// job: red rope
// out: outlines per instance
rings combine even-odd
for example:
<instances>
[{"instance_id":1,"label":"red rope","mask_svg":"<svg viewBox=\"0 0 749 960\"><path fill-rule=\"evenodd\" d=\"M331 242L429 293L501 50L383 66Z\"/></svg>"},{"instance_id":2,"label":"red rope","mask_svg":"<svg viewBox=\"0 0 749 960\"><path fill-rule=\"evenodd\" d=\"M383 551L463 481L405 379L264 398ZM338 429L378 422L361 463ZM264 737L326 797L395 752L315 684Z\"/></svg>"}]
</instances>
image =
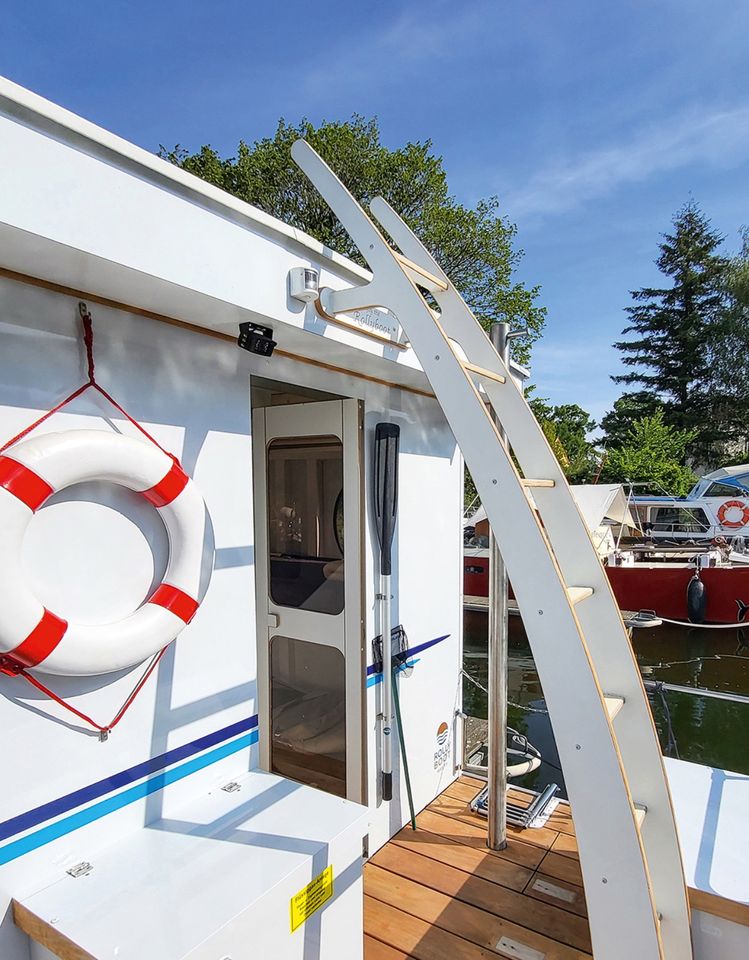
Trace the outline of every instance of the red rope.
<instances>
[{"instance_id":1,"label":"red rope","mask_svg":"<svg viewBox=\"0 0 749 960\"><path fill-rule=\"evenodd\" d=\"M95 380L94 342L92 318L84 303L78 304L83 327L83 341L86 351L88 380L39 418L5 443L0 449L0 454L27 436L48 419L90 388L98 392L152 443L179 465L177 457L165 450L151 434L139 423L103 388ZM0 673L12 676L20 676L61 706L97 730L104 740L108 734L120 721L132 704L151 675L166 650L166 647L155 655L143 675L111 722L104 727L66 701L18 664L10 658L0 655Z\"/></svg>"},{"instance_id":2,"label":"red rope","mask_svg":"<svg viewBox=\"0 0 749 960\"><path fill-rule=\"evenodd\" d=\"M86 350L88 374L88 380L39 418L5 443L0 449L1 454L28 435L40 425L91 387L98 392L152 443L160 450L177 463L178 459L162 447L154 437L123 408L106 390L97 383L95 376L94 343L92 316L82 302L79 306L83 327L83 340Z\"/></svg>"},{"instance_id":3,"label":"red rope","mask_svg":"<svg viewBox=\"0 0 749 960\"><path fill-rule=\"evenodd\" d=\"M165 647L155 655L143 675L112 720L108 725L101 725L55 693L43 683L23 668L13 670L13 675L21 676L33 686L42 692L54 701L104 735L108 735L121 720L132 704L151 675L167 648ZM6 668L1 671L10 674L11 671Z\"/></svg>"}]
</instances>

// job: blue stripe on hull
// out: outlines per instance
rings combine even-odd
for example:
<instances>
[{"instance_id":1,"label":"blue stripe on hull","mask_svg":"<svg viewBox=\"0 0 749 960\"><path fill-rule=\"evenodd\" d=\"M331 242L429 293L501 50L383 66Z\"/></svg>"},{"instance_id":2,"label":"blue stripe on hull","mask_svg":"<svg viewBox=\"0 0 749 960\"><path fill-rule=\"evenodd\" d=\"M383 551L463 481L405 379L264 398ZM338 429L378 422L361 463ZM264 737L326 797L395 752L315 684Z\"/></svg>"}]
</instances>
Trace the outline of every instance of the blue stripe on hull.
<instances>
[{"instance_id":1,"label":"blue stripe on hull","mask_svg":"<svg viewBox=\"0 0 749 960\"><path fill-rule=\"evenodd\" d=\"M0 866L15 859L145 797L257 742L258 738L258 716L254 715L152 758L11 818L0 823L0 841L13 837L86 804L90 806L0 847ZM400 671L420 661L415 655L449 638L449 634L433 639L395 656L394 661ZM382 682L382 672L372 665L367 668L367 688ZM96 803L92 802L123 787L129 788Z\"/></svg>"},{"instance_id":2,"label":"blue stripe on hull","mask_svg":"<svg viewBox=\"0 0 749 960\"><path fill-rule=\"evenodd\" d=\"M129 784L246 731L257 727L258 717L254 715L190 742L97 782L39 806L31 810L0 823L0 840L10 837Z\"/></svg>"},{"instance_id":3,"label":"blue stripe on hull","mask_svg":"<svg viewBox=\"0 0 749 960\"><path fill-rule=\"evenodd\" d=\"M257 742L259 732L254 731L189 761L153 777L24 837L0 847L0 865L5 864L59 838L145 797Z\"/></svg>"}]
</instances>

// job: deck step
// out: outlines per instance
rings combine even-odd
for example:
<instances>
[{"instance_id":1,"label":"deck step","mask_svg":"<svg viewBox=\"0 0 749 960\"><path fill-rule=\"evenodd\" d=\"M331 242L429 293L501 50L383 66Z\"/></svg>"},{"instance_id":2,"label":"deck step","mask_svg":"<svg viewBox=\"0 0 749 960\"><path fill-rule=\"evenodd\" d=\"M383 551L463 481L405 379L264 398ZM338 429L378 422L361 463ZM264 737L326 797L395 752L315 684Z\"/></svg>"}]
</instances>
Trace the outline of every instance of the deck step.
<instances>
[{"instance_id":1,"label":"deck step","mask_svg":"<svg viewBox=\"0 0 749 960\"><path fill-rule=\"evenodd\" d=\"M522 478L521 483L524 487L539 488L551 488L555 487L555 481L552 479L532 479Z\"/></svg>"},{"instance_id":2,"label":"deck step","mask_svg":"<svg viewBox=\"0 0 749 960\"><path fill-rule=\"evenodd\" d=\"M414 283L432 293L448 290L448 283L442 280L418 264L409 259L397 251L392 250L393 255L405 272Z\"/></svg>"},{"instance_id":3,"label":"deck step","mask_svg":"<svg viewBox=\"0 0 749 960\"><path fill-rule=\"evenodd\" d=\"M613 721L620 711L625 701L624 697L614 696L604 696L604 701L608 712L609 718Z\"/></svg>"},{"instance_id":4,"label":"deck step","mask_svg":"<svg viewBox=\"0 0 749 960\"><path fill-rule=\"evenodd\" d=\"M463 361L462 366L467 372L475 375L482 380L490 380L502 384L506 383L506 378L502 375L491 371L480 366L467 361Z\"/></svg>"},{"instance_id":5,"label":"deck step","mask_svg":"<svg viewBox=\"0 0 749 960\"><path fill-rule=\"evenodd\" d=\"M592 587L570 586L566 588L570 602L574 605L592 596L594 591Z\"/></svg>"},{"instance_id":6,"label":"deck step","mask_svg":"<svg viewBox=\"0 0 749 960\"><path fill-rule=\"evenodd\" d=\"M635 803L634 806L635 818L637 823L637 827L641 829L647 812L647 807L642 804Z\"/></svg>"}]
</instances>

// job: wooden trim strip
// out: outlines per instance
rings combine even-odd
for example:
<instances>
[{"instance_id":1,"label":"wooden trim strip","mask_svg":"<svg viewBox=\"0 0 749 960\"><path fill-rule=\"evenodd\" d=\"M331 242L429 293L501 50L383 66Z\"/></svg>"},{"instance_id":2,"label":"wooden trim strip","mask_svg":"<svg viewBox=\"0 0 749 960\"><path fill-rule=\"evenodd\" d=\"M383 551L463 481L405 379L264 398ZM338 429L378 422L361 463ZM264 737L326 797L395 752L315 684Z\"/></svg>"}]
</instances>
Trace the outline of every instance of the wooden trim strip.
<instances>
[{"instance_id":1,"label":"wooden trim strip","mask_svg":"<svg viewBox=\"0 0 749 960\"><path fill-rule=\"evenodd\" d=\"M744 926L749 926L749 904L731 900L716 894L688 887L688 896L690 905L692 909L725 919Z\"/></svg>"},{"instance_id":2,"label":"wooden trim strip","mask_svg":"<svg viewBox=\"0 0 749 960\"><path fill-rule=\"evenodd\" d=\"M18 901L12 900L13 919L16 926L25 933L31 939L45 948L53 955L61 960L97 960L91 954L77 945L59 930L39 917Z\"/></svg>"},{"instance_id":3,"label":"wooden trim strip","mask_svg":"<svg viewBox=\"0 0 749 960\"><path fill-rule=\"evenodd\" d=\"M0 276L14 281L76 298L180 328L201 335L236 344L236 337L202 327L192 323L98 295L91 292L68 287L60 284L0 267ZM369 382L432 399L436 396L429 391L390 381L280 349L275 349L274 354L302 363ZM397 345L392 341L386 342Z\"/></svg>"}]
</instances>

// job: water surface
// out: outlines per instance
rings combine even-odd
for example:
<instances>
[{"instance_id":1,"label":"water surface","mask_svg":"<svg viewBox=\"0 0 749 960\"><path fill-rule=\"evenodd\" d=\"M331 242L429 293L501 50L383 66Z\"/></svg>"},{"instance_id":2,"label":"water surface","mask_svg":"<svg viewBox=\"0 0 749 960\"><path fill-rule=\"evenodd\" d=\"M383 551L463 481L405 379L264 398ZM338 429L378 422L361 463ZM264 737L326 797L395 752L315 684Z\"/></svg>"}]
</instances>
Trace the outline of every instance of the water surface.
<instances>
[{"instance_id":1,"label":"water surface","mask_svg":"<svg viewBox=\"0 0 749 960\"><path fill-rule=\"evenodd\" d=\"M633 645L644 679L749 696L749 628L740 631L664 625L658 628L634 631ZM749 703L736 703L699 694L664 691L666 709L659 694L651 692L649 697L664 754L749 775ZM511 616L509 635L509 724L527 736L542 753L544 760L539 770L515 782L538 789L550 782L559 783L564 796L564 782L541 687L521 617ZM466 611L464 625L464 669L485 687L487 682L487 613ZM464 710L470 715L487 718L486 694L464 678Z\"/></svg>"}]
</instances>

